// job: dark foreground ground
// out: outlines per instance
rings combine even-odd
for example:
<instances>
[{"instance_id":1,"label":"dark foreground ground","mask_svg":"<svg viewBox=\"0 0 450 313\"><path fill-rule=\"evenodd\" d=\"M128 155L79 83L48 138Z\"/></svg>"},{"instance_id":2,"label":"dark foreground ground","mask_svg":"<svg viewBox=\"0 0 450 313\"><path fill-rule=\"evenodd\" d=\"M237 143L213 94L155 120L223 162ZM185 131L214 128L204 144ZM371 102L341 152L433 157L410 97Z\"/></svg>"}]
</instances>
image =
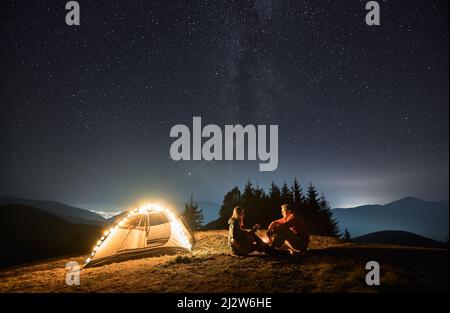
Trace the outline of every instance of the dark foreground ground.
<instances>
[{"instance_id":1,"label":"dark foreground ground","mask_svg":"<svg viewBox=\"0 0 450 313\"><path fill-rule=\"evenodd\" d=\"M81 286L67 286L65 282L65 263L74 260L82 263L85 256L58 259L6 269L0 272L0 292L396 292L419 291L448 291L448 250L369 244L361 244L343 243L333 238L313 236L310 253L302 260L280 259L256 255L245 258L236 258L228 255L225 231L206 231L196 233L197 244L192 254L156 257L110 264L101 267L82 269L81 274ZM378 288L365 285L365 264L372 260L377 261L381 268L381 284Z\"/></svg>"}]
</instances>

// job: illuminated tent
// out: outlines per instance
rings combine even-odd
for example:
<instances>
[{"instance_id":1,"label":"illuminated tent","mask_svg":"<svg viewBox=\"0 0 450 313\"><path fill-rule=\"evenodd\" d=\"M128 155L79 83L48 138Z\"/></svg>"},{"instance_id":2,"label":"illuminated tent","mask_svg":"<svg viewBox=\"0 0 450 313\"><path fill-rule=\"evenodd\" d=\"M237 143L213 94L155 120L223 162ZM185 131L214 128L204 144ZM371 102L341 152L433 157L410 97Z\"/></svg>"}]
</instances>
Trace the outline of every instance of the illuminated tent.
<instances>
[{"instance_id":1,"label":"illuminated tent","mask_svg":"<svg viewBox=\"0 0 450 313\"><path fill-rule=\"evenodd\" d=\"M181 218L177 214L166 208L156 205L147 205L127 212L111 229L104 232L103 236L98 240L91 254L86 260L85 267L101 265L114 262L118 262L129 259L170 254L182 251L191 251L195 241L193 236L188 227Z\"/></svg>"}]
</instances>

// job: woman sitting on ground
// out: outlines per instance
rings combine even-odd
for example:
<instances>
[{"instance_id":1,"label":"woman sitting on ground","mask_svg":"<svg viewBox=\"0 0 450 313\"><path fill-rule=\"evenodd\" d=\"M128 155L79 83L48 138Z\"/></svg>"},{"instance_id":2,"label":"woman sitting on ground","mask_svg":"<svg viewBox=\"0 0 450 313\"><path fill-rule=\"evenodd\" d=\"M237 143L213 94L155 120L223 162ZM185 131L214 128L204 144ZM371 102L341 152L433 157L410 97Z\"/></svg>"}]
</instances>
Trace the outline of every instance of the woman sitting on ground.
<instances>
[{"instance_id":1,"label":"woman sitting on ground","mask_svg":"<svg viewBox=\"0 0 450 313\"><path fill-rule=\"evenodd\" d=\"M232 255L245 256L249 254L254 251L264 252L268 252L271 247L255 234L260 225L255 225L250 231L242 229L243 225L244 209L238 206L233 209L233 214L230 218L228 222L229 226L228 244Z\"/></svg>"}]
</instances>

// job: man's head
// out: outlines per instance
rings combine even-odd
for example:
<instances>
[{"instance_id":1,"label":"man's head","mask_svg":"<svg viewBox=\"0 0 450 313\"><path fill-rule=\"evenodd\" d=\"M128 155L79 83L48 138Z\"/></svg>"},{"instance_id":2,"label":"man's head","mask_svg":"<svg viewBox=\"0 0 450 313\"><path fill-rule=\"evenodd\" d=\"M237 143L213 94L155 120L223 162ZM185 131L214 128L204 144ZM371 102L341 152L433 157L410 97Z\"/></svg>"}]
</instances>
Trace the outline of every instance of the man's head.
<instances>
[{"instance_id":1,"label":"man's head","mask_svg":"<svg viewBox=\"0 0 450 313\"><path fill-rule=\"evenodd\" d=\"M285 204L281 205L281 213L283 217L286 217L293 213L293 212L289 204Z\"/></svg>"}]
</instances>

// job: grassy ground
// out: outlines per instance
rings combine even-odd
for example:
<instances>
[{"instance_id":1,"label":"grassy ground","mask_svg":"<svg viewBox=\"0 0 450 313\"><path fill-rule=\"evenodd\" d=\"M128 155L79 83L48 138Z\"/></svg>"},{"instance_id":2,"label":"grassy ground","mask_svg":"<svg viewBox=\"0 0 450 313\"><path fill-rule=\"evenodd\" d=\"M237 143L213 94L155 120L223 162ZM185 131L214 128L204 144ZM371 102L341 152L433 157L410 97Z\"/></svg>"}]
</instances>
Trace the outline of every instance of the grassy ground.
<instances>
[{"instance_id":1,"label":"grassy ground","mask_svg":"<svg viewBox=\"0 0 450 313\"><path fill-rule=\"evenodd\" d=\"M0 272L0 292L384 292L419 291L448 291L448 250L442 250L381 245L367 245L343 243L333 238L323 237L313 237L308 255L300 261L288 259L278 259L257 254L246 258L229 257L226 245L226 231L205 231L196 233L197 244L192 254L148 258L117 263L81 270L81 286L66 286L65 281L65 264L72 260L82 263L85 256L59 259L7 269ZM381 268L381 286L374 288L365 285L365 263L372 260L378 261Z\"/></svg>"}]
</instances>

